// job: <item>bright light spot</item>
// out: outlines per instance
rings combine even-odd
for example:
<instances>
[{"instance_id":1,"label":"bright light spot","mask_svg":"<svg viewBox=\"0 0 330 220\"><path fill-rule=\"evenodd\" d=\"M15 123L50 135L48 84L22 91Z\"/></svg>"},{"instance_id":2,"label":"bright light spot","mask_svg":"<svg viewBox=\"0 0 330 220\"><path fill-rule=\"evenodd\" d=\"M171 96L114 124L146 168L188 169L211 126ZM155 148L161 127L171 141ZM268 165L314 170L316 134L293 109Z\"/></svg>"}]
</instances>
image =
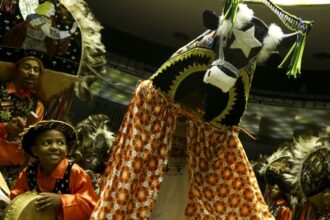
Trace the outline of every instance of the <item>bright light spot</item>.
<instances>
[{"instance_id":1,"label":"bright light spot","mask_svg":"<svg viewBox=\"0 0 330 220\"><path fill-rule=\"evenodd\" d=\"M272 2L278 5L289 5L287 6L294 5L315 5L330 4L330 0L272 0ZM266 0L244 0L244 2L263 2Z\"/></svg>"}]
</instances>

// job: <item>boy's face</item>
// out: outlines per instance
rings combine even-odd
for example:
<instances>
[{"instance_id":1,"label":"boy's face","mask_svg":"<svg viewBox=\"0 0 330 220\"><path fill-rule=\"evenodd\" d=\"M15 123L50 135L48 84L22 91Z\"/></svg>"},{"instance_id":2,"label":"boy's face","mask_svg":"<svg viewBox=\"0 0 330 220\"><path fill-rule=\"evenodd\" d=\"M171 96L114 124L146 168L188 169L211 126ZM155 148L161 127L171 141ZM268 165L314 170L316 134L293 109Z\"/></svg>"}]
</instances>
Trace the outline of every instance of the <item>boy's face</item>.
<instances>
[{"instance_id":1,"label":"boy's face","mask_svg":"<svg viewBox=\"0 0 330 220\"><path fill-rule=\"evenodd\" d=\"M47 170L55 168L60 161L65 158L67 154L67 146L66 139L63 133L62 132L55 129L51 129L40 133L36 138L35 143L32 147L32 153L37 157L40 162L42 167L47 168Z\"/></svg>"},{"instance_id":2,"label":"boy's face","mask_svg":"<svg viewBox=\"0 0 330 220\"><path fill-rule=\"evenodd\" d=\"M40 70L40 66L38 61L33 59L27 59L18 64L16 74L16 79L15 79L18 83L20 87L24 88L33 89L37 87L39 80Z\"/></svg>"}]
</instances>

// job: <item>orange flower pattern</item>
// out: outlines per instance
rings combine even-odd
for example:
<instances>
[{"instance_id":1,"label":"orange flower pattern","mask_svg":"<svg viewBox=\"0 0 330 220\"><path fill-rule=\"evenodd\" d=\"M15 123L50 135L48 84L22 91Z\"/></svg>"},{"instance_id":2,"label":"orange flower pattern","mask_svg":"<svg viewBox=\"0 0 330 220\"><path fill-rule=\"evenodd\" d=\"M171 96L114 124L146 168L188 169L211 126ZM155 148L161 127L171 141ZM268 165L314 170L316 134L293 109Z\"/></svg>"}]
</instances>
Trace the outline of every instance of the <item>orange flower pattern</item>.
<instances>
[{"instance_id":1,"label":"orange flower pattern","mask_svg":"<svg viewBox=\"0 0 330 220\"><path fill-rule=\"evenodd\" d=\"M117 136L111 152L106 172L106 180L98 202L91 217L92 220L107 219L117 220L122 219L148 219L155 204L167 163L177 119L185 116L187 123L186 133L187 143L187 156L190 178L189 197L185 212L185 219L194 219L198 220L207 219L249 219L253 217L260 220L274 219L268 210L267 206L262 197L255 177L238 137L239 128L231 127L225 130L221 130L207 123L190 113L184 108L152 87L151 81L147 80L140 84L134 95Z\"/></svg>"}]
</instances>

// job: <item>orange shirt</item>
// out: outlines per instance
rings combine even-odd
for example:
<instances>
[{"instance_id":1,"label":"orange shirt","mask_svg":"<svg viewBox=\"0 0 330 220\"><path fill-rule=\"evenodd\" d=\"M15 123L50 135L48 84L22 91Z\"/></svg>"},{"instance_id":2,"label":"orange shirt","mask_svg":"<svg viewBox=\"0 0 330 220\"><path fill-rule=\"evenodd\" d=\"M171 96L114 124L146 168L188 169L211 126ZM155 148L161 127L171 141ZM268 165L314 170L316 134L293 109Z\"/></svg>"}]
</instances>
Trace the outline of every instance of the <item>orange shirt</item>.
<instances>
[{"instance_id":1,"label":"orange shirt","mask_svg":"<svg viewBox=\"0 0 330 220\"><path fill-rule=\"evenodd\" d=\"M4 128L5 124L0 122L0 166L4 166L21 165L25 163L26 162L26 158L25 154L23 150L20 146L20 144L6 143L6 140L7 134ZM41 101L37 101L37 106L35 112L37 114L38 118L37 120L39 121L43 119L44 111L44 107ZM8 94L16 94L15 86L11 83L7 83L7 90Z\"/></svg>"},{"instance_id":2,"label":"orange shirt","mask_svg":"<svg viewBox=\"0 0 330 220\"><path fill-rule=\"evenodd\" d=\"M61 206L59 210L57 219L70 220L84 220L88 219L92 212L97 201L97 197L94 191L91 180L87 173L78 165L74 164L71 171L69 185L69 189L71 194L61 194ZM57 166L53 172L48 176L41 170L39 165L38 167L36 180L38 188L43 192L52 192L55 187L56 181L58 179L62 179L68 165L69 161L68 159L63 159ZM11 197L12 199L19 195L24 193L30 190L27 179L26 172L26 167L20 174L17 180L16 184L11 192Z\"/></svg>"},{"instance_id":3,"label":"orange shirt","mask_svg":"<svg viewBox=\"0 0 330 220\"><path fill-rule=\"evenodd\" d=\"M281 206L282 204L282 206L279 211L278 215L276 216L276 220L291 220L292 218L292 214L293 214L291 209L288 207L284 205L286 203L284 199L280 199L275 202L276 205Z\"/></svg>"}]
</instances>

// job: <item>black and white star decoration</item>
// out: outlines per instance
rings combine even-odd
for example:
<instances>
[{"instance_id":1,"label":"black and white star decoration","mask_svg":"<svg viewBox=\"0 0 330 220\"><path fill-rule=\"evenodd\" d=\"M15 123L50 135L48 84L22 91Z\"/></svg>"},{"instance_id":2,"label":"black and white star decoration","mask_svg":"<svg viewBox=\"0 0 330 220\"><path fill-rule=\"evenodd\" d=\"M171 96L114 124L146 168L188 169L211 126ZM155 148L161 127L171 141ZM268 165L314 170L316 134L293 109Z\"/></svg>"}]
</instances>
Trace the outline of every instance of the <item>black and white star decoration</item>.
<instances>
[{"instance_id":1,"label":"black and white star decoration","mask_svg":"<svg viewBox=\"0 0 330 220\"><path fill-rule=\"evenodd\" d=\"M236 29L233 30L233 33L235 37L235 39L231 45L230 46L231 49L241 49L244 54L246 58L248 58L252 48L261 47L263 44L256 38L255 37L255 26L252 26L252 27L245 31L243 31Z\"/></svg>"}]
</instances>

